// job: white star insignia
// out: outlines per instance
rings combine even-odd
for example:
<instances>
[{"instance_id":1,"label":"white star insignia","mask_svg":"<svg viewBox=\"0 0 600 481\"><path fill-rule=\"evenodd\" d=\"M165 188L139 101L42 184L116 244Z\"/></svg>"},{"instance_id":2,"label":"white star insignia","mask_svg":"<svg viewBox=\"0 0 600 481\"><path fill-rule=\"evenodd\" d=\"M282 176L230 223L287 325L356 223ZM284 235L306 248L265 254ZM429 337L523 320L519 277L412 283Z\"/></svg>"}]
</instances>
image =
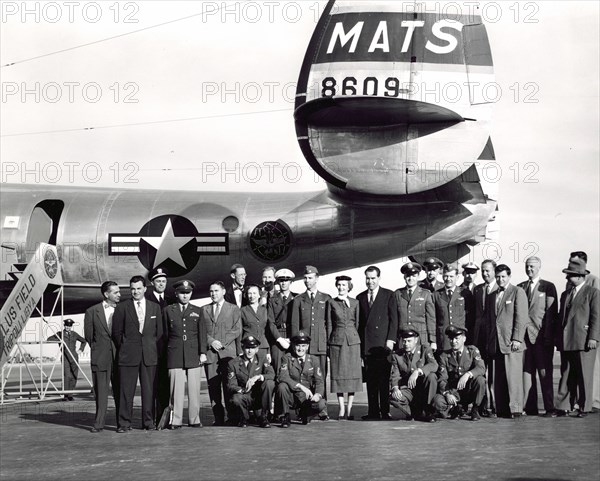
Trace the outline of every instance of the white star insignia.
<instances>
[{"instance_id":1,"label":"white star insignia","mask_svg":"<svg viewBox=\"0 0 600 481\"><path fill-rule=\"evenodd\" d=\"M181 256L180 249L195 238L193 237L177 237L174 235L172 226L171 219L169 219L166 224L162 234L160 237L143 237L141 238L157 250L153 266L154 267L161 264L165 260L170 259L184 268L187 268Z\"/></svg>"}]
</instances>

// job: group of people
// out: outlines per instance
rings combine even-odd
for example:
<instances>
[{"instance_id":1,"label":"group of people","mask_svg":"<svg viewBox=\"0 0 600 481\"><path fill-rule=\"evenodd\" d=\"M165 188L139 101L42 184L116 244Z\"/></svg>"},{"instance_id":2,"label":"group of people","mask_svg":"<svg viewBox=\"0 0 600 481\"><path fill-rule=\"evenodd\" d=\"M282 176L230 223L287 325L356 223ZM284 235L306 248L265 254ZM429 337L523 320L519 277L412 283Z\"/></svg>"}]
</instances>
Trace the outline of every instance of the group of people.
<instances>
[{"instance_id":1,"label":"group of people","mask_svg":"<svg viewBox=\"0 0 600 481\"><path fill-rule=\"evenodd\" d=\"M200 374L204 370L216 426L231 423L245 428L251 421L266 429L275 421L288 428L295 409L304 425L315 416L328 421L326 376L330 372L330 392L337 395L339 419L351 419L354 396L366 382L369 409L363 420L393 419L389 407L395 407L399 418L433 422L439 418L494 416L514 417L538 414L536 375L540 378L545 417L563 416L577 404L580 418L592 410L593 371L599 334L598 317L598 279L586 270L587 255L574 251L565 270L567 285L559 301L555 285L540 278L541 260L533 256L524 261L528 281L513 286L510 267L487 259L481 264L482 284L473 283L480 266L470 263L462 265L463 284L457 285L459 267L455 264L444 265L438 258L428 258L422 265L411 261L401 268L407 286L394 291L380 287L381 269L372 265L365 270L366 289L353 299L349 295L353 288L351 277L337 276L335 298L318 290L319 272L315 266L306 266L303 275L306 292L297 295L289 290L295 275L290 269L264 268L261 285L246 283L246 269L238 263L231 267L229 286L218 280L209 286L211 303L200 308L190 303L195 284L189 279L174 283L175 298L166 298L167 272L159 268L149 272L150 290L143 276L133 276L130 281L131 300L120 302L120 286L109 280L101 286L104 301L86 310L84 321L85 340L90 344L96 415L92 433L103 430L111 385L117 413L117 432L124 433L132 429L133 399L139 377L141 389L143 429L156 429L164 412L170 412L170 429L182 428L186 380L188 400L188 427L200 427ZM552 380L554 346L561 352L561 375L555 407ZM418 282L422 269L426 271L425 280Z\"/></svg>"}]
</instances>

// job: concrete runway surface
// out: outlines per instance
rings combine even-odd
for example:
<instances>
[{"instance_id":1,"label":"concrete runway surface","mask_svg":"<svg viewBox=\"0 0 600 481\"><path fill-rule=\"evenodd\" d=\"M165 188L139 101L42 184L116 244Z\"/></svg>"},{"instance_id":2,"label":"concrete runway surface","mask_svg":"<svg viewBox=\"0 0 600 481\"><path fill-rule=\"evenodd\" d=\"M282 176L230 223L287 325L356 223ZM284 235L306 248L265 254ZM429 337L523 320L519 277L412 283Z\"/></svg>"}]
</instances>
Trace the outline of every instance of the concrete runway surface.
<instances>
[{"instance_id":1,"label":"concrete runway surface","mask_svg":"<svg viewBox=\"0 0 600 481\"><path fill-rule=\"evenodd\" d=\"M323 480L458 480L600 480L600 416L597 411L584 418L569 417L549 419L531 416L518 419L484 419L475 423L468 420L445 420L430 424L414 421L361 421L360 416L366 413L366 392L358 393L353 413L358 421L337 421L337 403L330 394L329 403L330 422L313 421L307 427L295 422L288 430L274 424L270 430L251 425L245 429L234 427L211 427L213 419L205 388L203 384L202 429L183 428L176 431L142 431L139 417L140 397L135 398L134 430L124 434L116 434L114 405L110 399L106 430L97 434L90 433L95 410L92 394L78 394L74 402L54 401L7 404L0 408L0 479L87 480L115 479L126 480L271 480L298 479ZM80 376L78 388L85 388Z\"/></svg>"}]
</instances>

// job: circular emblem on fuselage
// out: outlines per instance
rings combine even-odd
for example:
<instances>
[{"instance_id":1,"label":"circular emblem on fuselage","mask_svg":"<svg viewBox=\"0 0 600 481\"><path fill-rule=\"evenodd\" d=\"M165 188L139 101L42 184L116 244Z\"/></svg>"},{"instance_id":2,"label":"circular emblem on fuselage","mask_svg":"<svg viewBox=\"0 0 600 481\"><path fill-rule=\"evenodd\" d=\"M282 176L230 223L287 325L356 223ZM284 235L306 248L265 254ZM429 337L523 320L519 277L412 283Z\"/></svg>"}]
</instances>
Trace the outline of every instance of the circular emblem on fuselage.
<instances>
[{"instance_id":1,"label":"circular emblem on fuselage","mask_svg":"<svg viewBox=\"0 0 600 481\"><path fill-rule=\"evenodd\" d=\"M292 242L292 234L290 229L283 221L267 221L259 224L250 232L249 237L250 250L259 259L266 262L275 262L283 260L290 253Z\"/></svg>"},{"instance_id":2,"label":"circular emblem on fuselage","mask_svg":"<svg viewBox=\"0 0 600 481\"><path fill-rule=\"evenodd\" d=\"M52 279L56 276L58 268L57 258L53 251L49 249L47 249L44 254L44 268L47 276Z\"/></svg>"}]
</instances>

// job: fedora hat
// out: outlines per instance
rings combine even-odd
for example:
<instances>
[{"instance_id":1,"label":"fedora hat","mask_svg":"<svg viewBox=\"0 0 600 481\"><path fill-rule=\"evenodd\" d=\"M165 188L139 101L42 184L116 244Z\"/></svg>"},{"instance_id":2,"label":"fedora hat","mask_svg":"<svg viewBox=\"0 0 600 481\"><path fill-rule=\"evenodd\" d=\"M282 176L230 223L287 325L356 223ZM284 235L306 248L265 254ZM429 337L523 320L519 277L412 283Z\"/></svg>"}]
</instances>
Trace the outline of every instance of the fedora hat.
<instances>
[{"instance_id":1,"label":"fedora hat","mask_svg":"<svg viewBox=\"0 0 600 481\"><path fill-rule=\"evenodd\" d=\"M576 275L583 276L590 274L590 271L586 270L586 264L584 260L580 258L571 258L569 261L568 267L562 270L563 273Z\"/></svg>"}]
</instances>

